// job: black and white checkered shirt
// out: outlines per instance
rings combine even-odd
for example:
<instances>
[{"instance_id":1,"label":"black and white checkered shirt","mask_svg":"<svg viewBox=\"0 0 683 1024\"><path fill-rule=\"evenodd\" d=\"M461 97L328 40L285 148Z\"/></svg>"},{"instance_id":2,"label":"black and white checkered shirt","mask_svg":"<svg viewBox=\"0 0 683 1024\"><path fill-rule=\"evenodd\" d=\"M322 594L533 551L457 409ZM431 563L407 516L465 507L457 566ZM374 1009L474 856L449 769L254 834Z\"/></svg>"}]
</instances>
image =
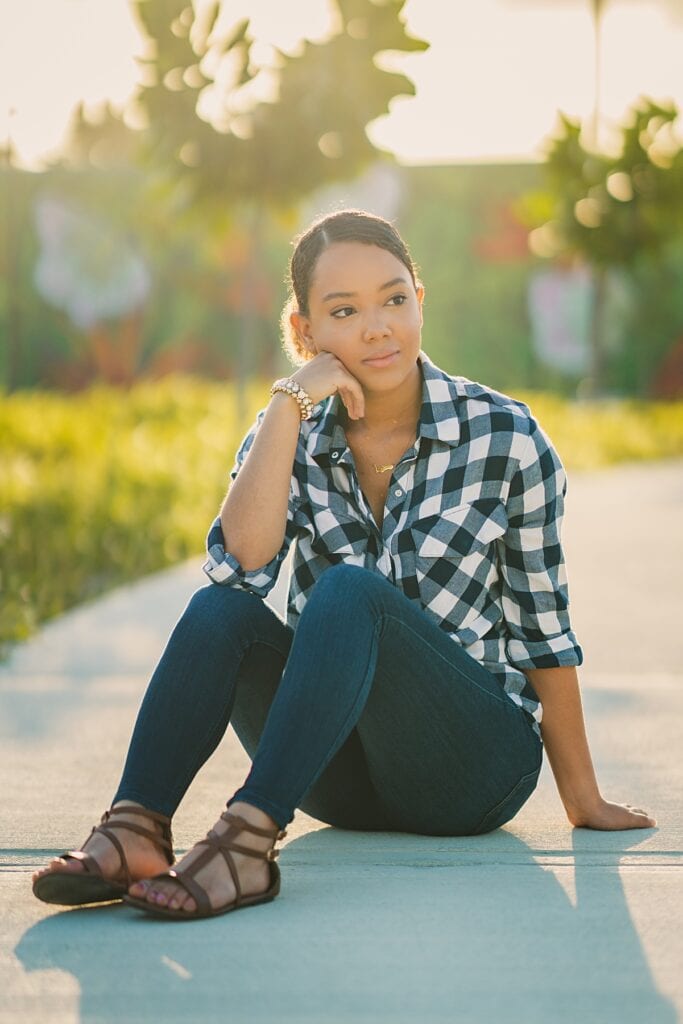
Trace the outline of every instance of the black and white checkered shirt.
<instances>
[{"instance_id":1,"label":"black and white checkered shirt","mask_svg":"<svg viewBox=\"0 0 683 1024\"><path fill-rule=\"evenodd\" d=\"M340 419L340 399L336 394L318 405L311 419L302 423L292 473L286 534L282 548L267 566L246 572L224 547L219 517L214 522L207 537L208 560L203 568L214 582L266 595L273 586L291 543L296 542L289 585L287 624L294 626L316 581L327 568L342 561L377 571L420 605L431 619L498 679L509 698L529 714L538 735L542 708L521 669L581 665L583 656L569 622L567 580L560 538L566 477L558 455L526 405L476 382L444 373L421 351L418 361L423 375L423 397L417 439L392 472L381 531L359 484ZM263 409L239 448L231 475L234 479L249 450L264 414Z\"/></svg>"}]
</instances>

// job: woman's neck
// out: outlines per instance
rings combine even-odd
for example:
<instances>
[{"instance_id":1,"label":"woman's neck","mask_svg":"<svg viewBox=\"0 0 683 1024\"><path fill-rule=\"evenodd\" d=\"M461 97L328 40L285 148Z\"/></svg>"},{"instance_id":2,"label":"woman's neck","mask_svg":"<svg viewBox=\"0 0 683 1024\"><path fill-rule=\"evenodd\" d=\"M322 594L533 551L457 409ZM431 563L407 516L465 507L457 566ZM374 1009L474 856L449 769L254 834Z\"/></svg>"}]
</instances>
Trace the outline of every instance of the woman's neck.
<instances>
[{"instance_id":1,"label":"woman's neck","mask_svg":"<svg viewBox=\"0 0 683 1024\"><path fill-rule=\"evenodd\" d=\"M365 393L365 416L353 422L346 417L345 432L355 434L386 434L403 430L414 431L419 420L422 400L422 375L418 364L415 363L415 372L396 389L386 393Z\"/></svg>"}]
</instances>

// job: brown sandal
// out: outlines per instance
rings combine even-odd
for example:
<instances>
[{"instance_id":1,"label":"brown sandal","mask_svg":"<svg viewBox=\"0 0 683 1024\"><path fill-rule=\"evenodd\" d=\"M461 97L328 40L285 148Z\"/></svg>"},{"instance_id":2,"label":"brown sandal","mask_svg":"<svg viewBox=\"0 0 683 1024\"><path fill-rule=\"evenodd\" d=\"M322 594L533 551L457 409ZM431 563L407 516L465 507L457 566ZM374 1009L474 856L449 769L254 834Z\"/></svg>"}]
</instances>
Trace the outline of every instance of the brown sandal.
<instances>
[{"instance_id":1,"label":"brown sandal","mask_svg":"<svg viewBox=\"0 0 683 1024\"><path fill-rule=\"evenodd\" d=\"M263 828L255 826L226 810L220 817L230 826L221 836L212 829L205 838L195 845L207 847L189 867L181 871L170 870L152 877L148 881L154 882L169 878L179 883L195 901L197 907L193 912L153 904L142 898L126 895L123 902L154 915L179 920L188 920L218 916L240 908L271 901L278 895L280 888L280 872L275 860L280 852L272 848L264 852L236 844L233 840L243 830L280 840L287 835L286 831L276 828ZM213 908L206 892L195 880L195 876L217 853L223 856L229 869L236 891L236 899L227 904ZM230 850L268 861L270 872L270 886L264 893L242 897L238 874Z\"/></svg>"},{"instance_id":2,"label":"brown sandal","mask_svg":"<svg viewBox=\"0 0 683 1024\"><path fill-rule=\"evenodd\" d=\"M174 862L170 818L159 813L136 807L123 806L112 808L104 813L98 826L94 826L88 839L97 832L102 833L112 843L119 855L121 863L119 872L112 878L105 878L97 861L83 850L66 852L60 855L64 860L73 859L81 861L84 868L83 872L52 871L40 876L33 884L33 894L43 902L71 906L75 906L121 899L135 880L131 876L123 847L116 835L115 830L128 830L150 839L162 850L171 866ZM162 834L130 821L111 821L112 815L123 814L137 814L162 825Z\"/></svg>"}]
</instances>

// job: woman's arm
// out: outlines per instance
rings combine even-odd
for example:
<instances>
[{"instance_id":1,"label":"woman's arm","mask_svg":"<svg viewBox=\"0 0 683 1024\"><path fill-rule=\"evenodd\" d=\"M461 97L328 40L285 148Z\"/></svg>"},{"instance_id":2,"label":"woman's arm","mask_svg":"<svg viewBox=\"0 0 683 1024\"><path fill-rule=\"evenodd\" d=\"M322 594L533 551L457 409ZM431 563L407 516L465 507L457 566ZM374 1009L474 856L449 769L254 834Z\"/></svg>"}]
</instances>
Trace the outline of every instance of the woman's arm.
<instances>
[{"instance_id":1,"label":"woman's arm","mask_svg":"<svg viewBox=\"0 0 683 1024\"><path fill-rule=\"evenodd\" d=\"M616 830L652 827L657 823L643 809L608 802L601 796L595 775L586 734L576 667L569 666L540 669L523 669L539 698L543 708L541 731L545 747L560 795L570 821L573 826L604 830Z\"/></svg>"},{"instance_id":2,"label":"woman's arm","mask_svg":"<svg viewBox=\"0 0 683 1024\"><path fill-rule=\"evenodd\" d=\"M220 521L225 549L248 571L260 568L270 562L281 548L285 536L291 475L301 425L299 407L292 397L278 392L273 395L243 465L232 484L220 510ZM364 415L364 399L360 384L348 372L339 359L330 353L322 351L291 376L308 394L314 405L338 391L351 416L358 417Z\"/></svg>"},{"instance_id":3,"label":"woman's arm","mask_svg":"<svg viewBox=\"0 0 683 1024\"><path fill-rule=\"evenodd\" d=\"M243 466L231 486L221 508L220 517L225 549L248 571L256 569L269 563L282 546L286 527L290 481L301 421L298 404L289 396L277 392L272 398Z\"/></svg>"}]
</instances>

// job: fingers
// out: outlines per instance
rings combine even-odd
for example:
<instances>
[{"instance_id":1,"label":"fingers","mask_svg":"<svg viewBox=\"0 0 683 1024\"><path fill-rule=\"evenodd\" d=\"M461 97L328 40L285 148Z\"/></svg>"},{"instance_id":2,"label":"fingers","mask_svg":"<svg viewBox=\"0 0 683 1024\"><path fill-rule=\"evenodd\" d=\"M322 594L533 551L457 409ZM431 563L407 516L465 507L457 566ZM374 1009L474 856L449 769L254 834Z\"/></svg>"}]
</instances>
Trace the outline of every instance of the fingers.
<instances>
[{"instance_id":1,"label":"fingers","mask_svg":"<svg viewBox=\"0 0 683 1024\"><path fill-rule=\"evenodd\" d=\"M624 805L629 812L633 823L631 827L646 828L656 826L656 821L648 812L641 808L636 808L631 805Z\"/></svg>"},{"instance_id":2,"label":"fingers","mask_svg":"<svg viewBox=\"0 0 683 1024\"><path fill-rule=\"evenodd\" d=\"M633 807L629 805L604 801L600 813L594 816L589 815L579 823L575 820L571 821L577 827L591 828L603 831L614 831L642 828L654 828L657 824L656 819L643 809Z\"/></svg>"},{"instance_id":3,"label":"fingers","mask_svg":"<svg viewBox=\"0 0 683 1024\"><path fill-rule=\"evenodd\" d=\"M650 820L654 820L648 811L644 809L639 807L635 807L632 805L627 804L625 805L632 813L644 816Z\"/></svg>"},{"instance_id":4,"label":"fingers","mask_svg":"<svg viewBox=\"0 0 683 1024\"><path fill-rule=\"evenodd\" d=\"M308 393L314 405L335 393L339 394L348 412L350 418L357 419L364 417L364 397L361 385L346 368L339 358L328 352L322 350L302 368L291 376Z\"/></svg>"},{"instance_id":5,"label":"fingers","mask_svg":"<svg viewBox=\"0 0 683 1024\"><path fill-rule=\"evenodd\" d=\"M347 410L348 414L351 419L359 419L363 417L364 413L364 402L362 394L358 395L350 388L340 388L339 391L340 396Z\"/></svg>"},{"instance_id":6,"label":"fingers","mask_svg":"<svg viewBox=\"0 0 683 1024\"><path fill-rule=\"evenodd\" d=\"M341 380L338 385L337 389L348 412L351 419L361 419L364 415L364 396L362 388L356 378L352 376L340 360L337 360L337 370L341 372Z\"/></svg>"}]
</instances>

